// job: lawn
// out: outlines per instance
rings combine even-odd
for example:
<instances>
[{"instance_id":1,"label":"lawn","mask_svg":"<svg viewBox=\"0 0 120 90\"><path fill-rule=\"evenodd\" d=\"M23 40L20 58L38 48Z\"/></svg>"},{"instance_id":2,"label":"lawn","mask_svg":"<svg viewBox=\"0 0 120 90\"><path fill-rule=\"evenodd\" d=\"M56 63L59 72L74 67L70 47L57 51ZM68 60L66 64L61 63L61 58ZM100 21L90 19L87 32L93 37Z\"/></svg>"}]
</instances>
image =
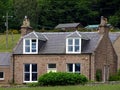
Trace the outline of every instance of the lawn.
<instances>
[{"instance_id":1,"label":"lawn","mask_svg":"<svg viewBox=\"0 0 120 90\"><path fill-rule=\"evenodd\" d=\"M115 84L117 85L101 85L91 86L93 85L85 86L87 85L83 86L62 86L48 87L41 87L31 88L27 87L17 88L9 88L9 90L120 90L120 84ZM8 90L8 88L0 88L0 90Z\"/></svg>"},{"instance_id":2,"label":"lawn","mask_svg":"<svg viewBox=\"0 0 120 90\"><path fill-rule=\"evenodd\" d=\"M0 52L11 52L14 46L14 48L20 37L20 34L15 34L13 35L13 39L12 39L12 35L9 34L8 36L8 48L6 48L6 35L0 35ZM12 41L13 40L13 41Z\"/></svg>"}]
</instances>

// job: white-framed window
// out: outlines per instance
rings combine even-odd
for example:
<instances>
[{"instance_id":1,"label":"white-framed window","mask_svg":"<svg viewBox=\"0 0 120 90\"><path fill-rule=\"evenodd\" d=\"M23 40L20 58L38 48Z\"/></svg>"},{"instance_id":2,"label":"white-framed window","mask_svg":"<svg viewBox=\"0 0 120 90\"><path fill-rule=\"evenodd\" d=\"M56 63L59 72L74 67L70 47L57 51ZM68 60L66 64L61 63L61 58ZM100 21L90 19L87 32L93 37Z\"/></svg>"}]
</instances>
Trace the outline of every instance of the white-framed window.
<instances>
[{"instance_id":1,"label":"white-framed window","mask_svg":"<svg viewBox=\"0 0 120 90\"><path fill-rule=\"evenodd\" d=\"M0 80L4 80L4 72L0 72Z\"/></svg>"},{"instance_id":2,"label":"white-framed window","mask_svg":"<svg viewBox=\"0 0 120 90\"><path fill-rule=\"evenodd\" d=\"M66 53L81 53L81 38L67 38L66 41Z\"/></svg>"},{"instance_id":3,"label":"white-framed window","mask_svg":"<svg viewBox=\"0 0 120 90\"><path fill-rule=\"evenodd\" d=\"M67 72L74 73L80 73L80 69L81 67L80 63L67 63Z\"/></svg>"},{"instance_id":4,"label":"white-framed window","mask_svg":"<svg viewBox=\"0 0 120 90\"><path fill-rule=\"evenodd\" d=\"M38 53L38 39L24 39L23 46L23 50L24 54L34 54Z\"/></svg>"},{"instance_id":5,"label":"white-framed window","mask_svg":"<svg viewBox=\"0 0 120 90\"><path fill-rule=\"evenodd\" d=\"M24 64L24 76L23 74L24 78L24 80L23 78L24 82L37 82L37 64Z\"/></svg>"},{"instance_id":6,"label":"white-framed window","mask_svg":"<svg viewBox=\"0 0 120 90\"><path fill-rule=\"evenodd\" d=\"M54 63L49 63L47 66L47 73L52 72L57 72L56 64Z\"/></svg>"}]
</instances>

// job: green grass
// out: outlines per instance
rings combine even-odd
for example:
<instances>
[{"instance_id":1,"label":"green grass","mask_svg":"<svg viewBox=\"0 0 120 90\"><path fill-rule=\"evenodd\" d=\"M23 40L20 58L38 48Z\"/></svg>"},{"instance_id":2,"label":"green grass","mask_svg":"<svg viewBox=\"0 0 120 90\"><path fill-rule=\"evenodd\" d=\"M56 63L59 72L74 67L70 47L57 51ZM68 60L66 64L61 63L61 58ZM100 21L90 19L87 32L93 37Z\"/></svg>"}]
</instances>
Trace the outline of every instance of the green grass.
<instances>
[{"instance_id":1,"label":"green grass","mask_svg":"<svg viewBox=\"0 0 120 90\"><path fill-rule=\"evenodd\" d=\"M120 90L120 84L115 84L117 85L101 85L91 86L93 85L87 86L62 86L48 87L41 87L31 88L27 87L17 88L9 88L9 90ZM0 88L0 90L8 90L8 88Z\"/></svg>"},{"instance_id":2,"label":"green grass","mask_svg":"<svg viewBox=\"0 0 120 90\"><path fill-rule=\"evenodd\" d=\"M10 35L8 35L8 48L6 48L6 35L0 35L0 52L11 52L13 48L14 48L20 37L20 34L14 34L13 37L13 43L12 40L12 36Z\"/></svg>"}]
</instances>

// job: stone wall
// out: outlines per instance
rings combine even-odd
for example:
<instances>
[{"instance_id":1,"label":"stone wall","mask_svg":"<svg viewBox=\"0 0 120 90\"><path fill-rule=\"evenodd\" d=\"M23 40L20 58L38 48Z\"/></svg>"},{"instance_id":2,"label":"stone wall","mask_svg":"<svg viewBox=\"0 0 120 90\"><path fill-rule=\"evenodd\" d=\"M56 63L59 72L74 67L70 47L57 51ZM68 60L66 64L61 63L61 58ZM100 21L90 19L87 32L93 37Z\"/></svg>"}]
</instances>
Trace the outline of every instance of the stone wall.
<instances>
[{"instance_id":1,"label":"stone wall","mask_svg":"<svg viewBox=\"0 0 120 90\"><path fill-rule=\"evenodd\" d=\"M117 39L113 44L115 50L118 57L118 69L120 69L120 37L118 38Z\"/></svg>"},{"instance_id":2,"label":"stone wall","mask_svg":"<svg viewBox=\"0 0 120 90\"><path fill-rule=\"evenodd\" d=\"M32 64L35 63L37 64L38 72L38 76L43 75L41 74L47 73L47 64L50 63L56 63L57 71L58 72L66 72L67 68L66 70L66 64L69 63L80 63L81 65L81 73L88 77L89 78L93 76L89 75L94 72L91 72L90 74L90 66L91 68L90 64L91 66L90 61L90 55L15 55L14 60L15 65L14 68L14 77L15 83L22 84L23 82L23 65L26 63Z\"/></svg>"},{"instance_id":3,"label":"stone wall","mask_svg":"<svg viewBox=\"0 0 120 90\"><path fill-rule=\"evenodd\" d=\"M97 48L95 52L95 70L96 68L95 72L96 74L96 70L100 69L101 71L102 69L102 80L106 81L107 79L108 81L109 76L116 73L117 71L117 56L115 52L112 44L107 34L106 34L104 35L103 35Z\"/></svg>"},{"instance_id":4,"label":"stone wall","mask_svg":"<svg viewBox=\"0 0 120 90\"><path fill-rule=\"evenodd\" d=\"M0 80L0 84L7 83L9 83L10 77L10 67L8 66L0 66L0 72L4 72L4 80Z\"/></svg>"}]
</instances>

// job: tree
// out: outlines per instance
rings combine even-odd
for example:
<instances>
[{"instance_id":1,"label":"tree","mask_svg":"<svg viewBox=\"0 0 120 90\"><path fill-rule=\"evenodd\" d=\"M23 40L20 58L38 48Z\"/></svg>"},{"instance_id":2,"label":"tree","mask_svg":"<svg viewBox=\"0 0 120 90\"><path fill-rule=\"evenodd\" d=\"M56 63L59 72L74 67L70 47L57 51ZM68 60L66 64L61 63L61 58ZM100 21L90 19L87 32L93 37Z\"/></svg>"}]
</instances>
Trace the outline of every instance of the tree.
<instances>
[{"instance_id":1,"label":"tree","mask_svg":"<svg viewBox=\"0 0 120 90\"><path fill-rule=\"evenodd\" d=\"M5 21L3 17L5 14L6 16L6 13L8 5L8 0L0 0L0 33L3 32L4 32L5 26Z\"/></svg>"},{"instance_id":2,"label":"tree","mask_svg":"<svg viewBox=\"0 0 120 90\"><path fill-rule=\"evenodd\" d=\"M94 23L90 21L94 21L96 18L94 17L97 17L98 13L97 11L92 11L91 6L92 5L91 1L87 0L63 0L65 1L61 0L49 0L47 1L42 1L42 4L40 4L39 15L39 25L42 27L49 27L53 28L54 27L59 23L63 23L78 22L83 23L81 24L85 25L89 23Z\"/></svg>"},{"instance_id":3,"label":"tree","mask_svg":"<svg viewBox=\"0 0 120 90\"><path fill-rule=\"evenodd\" d=\"M29 18L31 22L31 26L35 28L36 28L36 27L38 20L38 0L13 0L14 8L14 13L16 22L19 22L17 23L19 27L21 26L23 19L25 15L29 17L27 18Z\"/></svg>"}]
</instances>

